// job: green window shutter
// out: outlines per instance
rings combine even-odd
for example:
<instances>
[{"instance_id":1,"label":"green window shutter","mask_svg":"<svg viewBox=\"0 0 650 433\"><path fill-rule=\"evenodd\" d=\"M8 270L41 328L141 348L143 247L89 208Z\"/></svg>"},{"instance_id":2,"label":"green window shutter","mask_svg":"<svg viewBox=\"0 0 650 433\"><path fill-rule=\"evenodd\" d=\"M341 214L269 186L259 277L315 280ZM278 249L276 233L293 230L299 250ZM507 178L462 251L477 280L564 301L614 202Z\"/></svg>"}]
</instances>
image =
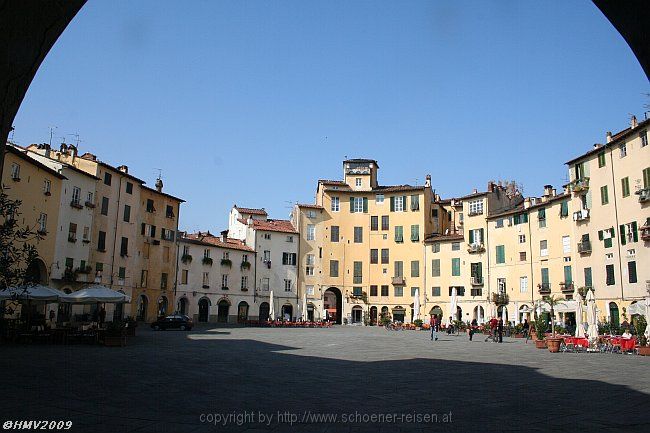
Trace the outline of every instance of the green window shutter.
<instances>
[{"instance_id":1,"label":"green window shutter","mask_svg":"<svg viewBox=\"0 0 650 433\"><path fill-rule=\"evenodd\" d=\"M390 197L390 211L393 212L395 211L395 197Z\"/></svg>"},{"instance_id":2,"label":"green window shutter","mask_svg":"<svg viewBox=\"0 0 650 433\"><path fill-rule=\"evenodd\" d=\"M477 276L479 280L482 280L482 263L480 262L477 263L476 272L476 278Z\"/></svg>"},{"instance_id":3,"label":"green window shutter","mask_svg":"<svg viewBox=\"0 0 650 433\"><path fill-rule=\"evenodd\" d=\"M643 181L644 189L650 188L650 167L643 170Z\"/></svg>"},{"instance_id":4,"label":"green window shutter","mask_svg":"<svg viewBox=\"0 0 650 433\"><path fill-rule=\"evenodd\" d=\"M407 204L407 196L403 196L402 199L403 197L403 211L405 211L405 213L408 209Z\"/></svg>"},{"instance_id":5,"label":"green window shutter","mask_svg":"<svg viewBox=\"0 0 650 433\"><path fill-rule=\"evenodd\" d=\"M482 227L480 230L479 228L480 236L480 242L485 243L484 230Z\"/></svg>"},{"instance_id":6,"label":"green window shutter","mask_svg":"<svg viewBox=\"0 0 650 433\"><path fill-rule=\"evenodd\" d=\"M460 276L460 259L458 258L452 258L452 276Z\"/></svg>"},{"instance_id":7,"label":"green window shutter","mask_svg":"<svg viewBox=\"0 0 650 433\"><path fill-rule=\"evenodd\" d=\"M544 220L546 218L545 213L545 208L540 208L538 212L538 219L540 220Z\"/></svg>"},{"instance_id":8,"label":"green window shutter","mask_svg":"<svg viewBox=\"0 0 650 433\"><path fill-rule=\"evenodd\" d=\"M525 212L522 216L522 221L523 223L527 223L528 221L528 214L526 213Z\"/></svg>"},{"instance_id":9,"label":"green window shutter","mask_svg":"<svg viewBox=\"0 0 650 433\"><path fill-rule=\"evenodd\" d=\"M614 227L611 227L609 230L612 238L615 238L615 231Z\"/></svg>"},{"instance_id":10,"label":"green window shutter","mask_svg":"<svg viewBox=\"0 0 650 433\"><path fill-rule=\"evenodd\" d=\"M354 213L354 198L352 197L351 196L349 200L350 204L350 212L353 213Z\"/></svg>"},{"instance_id":11,"label":"green window shutter","mask_svg":"<svg viewBox=\"0 0 650 433\"><path fill-rule=\"evenodd\" d=\"M634 242L638 242L638 228L636 220L631 223L632 224L633 240Z\"/></svg>"},{"instance_id":12,"label":"green window shutter","mask_svg":"<svg viewBox=\"0 0 650 433\"><path fill-rule=\"evenodd\" d=\"M363 199L363 212L366 213L368 212L368 199L369 198L365 197Z\"/></svg>"},{"instance_id":13,"label":"green window shutter","mask_svg":"<svg viewBox=\"0 0 650 433\"><path fill-rule=\"evenodd\" d=\"M469 230L469 243L472 244L474 243L474 234L473 230Z\"/></svg>"},{"instance_id":14,"label":"green window shutter","mask_svg":"<svg viewBox=\"0 0 650 433\"><path fill-rule=\"evenodd\" d=\"M625 229L625 225L621 225L619 226L621 238L621 244L624 245L626 244Z\"/></svg>"},{"instance_id":15,"label":"green window shutter","mask_svg":"<svg viewBox=\"0 0 650 433\"><path fill-rule=\"evenodd\" d=\"M584 268L585 286L588 287L592 287L592 272L591 268Z\"/></svg>"},{"instance_id":16,"label":"green window shutter","mask_svg":"<svg viewBox=\"0 0 650 433\"><path fill-rule=\"evenodd\" d=\"M146 227L145 223L142 223L141 226L141 235L144 235L145 233L145 225Z\"/></svg>"},{"instance_id":17,"label":"green window shutter","mask_svg":"<svg viewBox=\"0 0 650 433\"><path fill-rule=\"evenodd\" d=\"M568 215L568 202L566 201L562 201L564 202L561 202L560 216L563 217L567 217Z\"/></svg>"},{"instance_id":18,"label":"green window shutter","mask_svg":"<svg viewBox=\"0 0 650 433\"><path fill-rule=\"evenodd\" d=\"M599 230L598 233L598 238L601 242L604 238L604 235L603 230Z\"/></svg>"},{"instance_id":19,"label":"green window shutter","mask_svg":"<svg viewBox=\"0 0 650 433\"><path fill-rule=\"evenodd\" d=\"M621 179L622 192L622 196L625 197L626 197L630 195L629 186L629 178L627 177Z\"/></svg>"},{"instance_id":20,"label":"green window shutter","mask_svg":"<svg viewBox=\"0 0 650 433\"><path fill-rule=\"evenodd\" d=\"M611 248L612 246L612 239L610 238L604 240L604 244L605 248Z\"/></svg>"},{"instance_id":21,"label":"green window shutter","mask_svg":"<svg viewBox=\"0 0 650 433\"><path fill-rule=\"evenodd\" d=\"M520 216L517 214L515 214L513 218L513 223L514 225L518 225L520 222Z\"/></svg>"},{"instance_id":22,"label":"green window shutter","mask_svg":"<svg viewBox=\"0 0 650 433\"><path fill-rule=\"evenodd\" d=\"M549 282L549 272L548 268L542 268L541 271L542 283L548 284Z\"/></svg>"},{"instance_id":23,"label":"green window shutter","mask_svg":"<svg viewBox=\"0 0 650 433\"><path fill-rule=\"evenodd\" d=\"M572 273L571 266L564 266L564 281L567 283L571 283L572 281Z\"/></svg>"}]
</instances>

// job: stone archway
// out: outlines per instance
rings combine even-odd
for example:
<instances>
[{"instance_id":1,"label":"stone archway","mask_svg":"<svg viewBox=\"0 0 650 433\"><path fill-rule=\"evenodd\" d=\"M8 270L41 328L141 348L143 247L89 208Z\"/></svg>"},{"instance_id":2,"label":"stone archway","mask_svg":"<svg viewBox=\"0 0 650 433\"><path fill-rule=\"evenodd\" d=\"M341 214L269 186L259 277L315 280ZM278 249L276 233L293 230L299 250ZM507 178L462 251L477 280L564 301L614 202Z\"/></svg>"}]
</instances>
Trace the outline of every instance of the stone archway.
<instances>
[{"instance_id":1,"label":"stone archway","mask_svg":"<svg viewBox=\"0 0 650 433\"><path fill-rule=\"evenodd\" d=\"M249 309L249 305L246 301L242 301L238 304L238 308L237 319L238 323L242 323L248 320Z\"/></svg>"},{"instance_id":2,"label":"stone archway","mask_svg":"<svg viewBox=\"0 0 650 433\"><path fill-rule=\"evenodd\" d=\"M48 280L47 268L43 260L39 258L34 258L28 266L26 270L26 276L25 278L26 282L36 284L46 284Z\"/></svg>"},{"instance_id":3,"label":"stone archway","mask_svg":"<svg viewBox=\"0 0 650 433\"><path fill-rule=\"evenodd\" d=\"M210 304L211 304L209 299L205 297L202 297L198 302L198 311L199 309L198 317L198 321L201 322L208 322L209 318L209 310Z\"/></svg>"},{"instance_id":4,"label":"stone archway","mask_svg":"<svg viewBox=\"0 0 650 433\"><path fill-rule=\"evenodd\" d=\"M140 321L146 322L147 320L148 299L146 295L142 294L141 294L138 299L137 306L137 320Z\"/></svg>"},{"instance_id":5,"label":"stone archway","mask_svg":"<svg viewBox=\"0 0 650 433\"><path fill-rule=\"evenodd\" d=\"M336 287L329 287L324 293L323 298L324 304L324 308L328 314L328 319L338 324L342 324L342 294L340 290Z\"/></svg>"},{"instance_id":6,"label":"stone archway","mask_svg":"<svg viewBox=\"0 0 650 433\"><path fill-rule=\"evenodd\" d=\"M270 306L268 302L264 302L260 304L258 318L259 321L264 322L268 321L269 318Z\"/></svg>"},{"instance_id":7,"label":"stone archway","mask_svg":"<svg viewBox=\"0 0 650 433\"><path fill-rule=\"evenodd\" d=\"M187 298L184 296L180 298L179 299L177 303L177 310L180 314L185 315L189 314L188 313L188 302Z\"/></svg>"},{"instance_id":8,"label":"stone archway","mask_svg":"<svg viewBox=\"0 0 650 433\"><path fill-rule=\"evenodd\" d=\"M228 323L229 309L231 305L231 303L226 299L222 299L218 302L217 307L217 322L220 323Z\"/></svg>"}]
</instances>

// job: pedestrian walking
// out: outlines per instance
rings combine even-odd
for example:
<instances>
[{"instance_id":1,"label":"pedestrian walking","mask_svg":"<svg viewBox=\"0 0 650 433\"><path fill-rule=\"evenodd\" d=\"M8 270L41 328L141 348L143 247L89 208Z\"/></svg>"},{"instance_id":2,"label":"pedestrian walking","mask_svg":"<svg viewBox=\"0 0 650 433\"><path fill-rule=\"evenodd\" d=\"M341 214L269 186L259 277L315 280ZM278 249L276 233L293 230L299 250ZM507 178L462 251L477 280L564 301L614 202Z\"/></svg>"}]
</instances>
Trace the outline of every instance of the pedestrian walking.
<instances>
[{"instance_id":1,"label":"pedestrian walking","mask_svg":"<svg viewBox=\"0 0 650 433\"><path fill-rule=\"evenodd\" d=\"M501 343L503 342L503 329L504 325L503 320L501 317L498 322L497 330L498 332L498 342Z\"/></svg>"},{"instance_id":2,"label":"pedestrian walking","mask_svg":"<svg viewBox=\"0 0 650 433\"><path fill-rule=\"evenodd\" d=\"M523 329L523 333L525 338L528 339L529 330L530 326L527 319L525 319L523 325L522 324Z\"/></svg>"},{"instance_id":3,"label":"pedestrian walking","mask_svg":"<svg viewBox=\"0 0 650 433\"><path fill-rule=\"evenodd\" d=\"M438 319L436 315L434 315L436 314L432 315L430 319L431 333L431 341L437 341L438 339L437 330L438 332L437 326L438 328Z\"/></svg>"},{"instance_id":4,"label":"pedestrian walking","mask_svg":"<svg viewBox=\"0 0 650 433\"><path fill-rule=\"evenodd\" d=\"M478 323L476 319L473 319L468 328L469 341L472 341L473 337L474 332L475 333L478 326Z\"/></svg>"},{"instance_id":5,"label":"pedestrian walking","mask_svg":"<svg viewBox=\"0 0 650 433\"><path fill-rule=\"evenodd\" d=\"M497 341L497 329L498 323L497 319L493 316L492 317L488 323L489 323L490 329L490 334L487 338L486 336L485 342L487 342L491 338L493 342Z\"/></svg>"},{"instance_id":6,"label":"pedestrian walking","mask_svg":"<svg viewBox=\"0 0 650 433\"><path fill-rule=\"evenodd\" d=\"M106 311L104 307L105 306L102 306L99 312L99 322L100 328L104 324L106 316Z\"/></svg>"}]
</instances>

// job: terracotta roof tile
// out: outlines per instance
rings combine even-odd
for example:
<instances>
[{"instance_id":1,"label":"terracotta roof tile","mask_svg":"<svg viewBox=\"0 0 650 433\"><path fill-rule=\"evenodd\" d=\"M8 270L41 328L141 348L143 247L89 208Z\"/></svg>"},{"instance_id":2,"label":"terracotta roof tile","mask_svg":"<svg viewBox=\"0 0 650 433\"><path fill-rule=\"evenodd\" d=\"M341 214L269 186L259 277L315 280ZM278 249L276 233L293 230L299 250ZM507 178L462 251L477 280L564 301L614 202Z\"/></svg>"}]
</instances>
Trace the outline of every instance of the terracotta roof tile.
<instances>
[{"instance_id":1,"label":"terracotta roof tile","mask_svg":"<svg viewBox=\"0 0 650 433\"><path fill-rule=\"evenodd\" d=\"M411 191L422 190L426 187L422 186L402 185L395 185L391 186L378 186L372 189L373 192L394 192Z\"/></svg>"},{"instance_id":2,"label":"terracotta roof tile","mask_svg":"<svg viewBox=\"0 0 650 433\"><path fill-rule=\"evenodd\" d=\"M319 205L311 204L296 204L297 206L301 208L320 209L324 209L324 207Z\"/></svg>"},{"instance_id":3,"label":"terracotta roof tile","mask_svg":"<svg viewBox=\"0 0 650 433\"><path fill-rule=\"evenodd\" d=\"M264 221L262 220L252 220L254 230L269 231L287 233L298 233L290 221L286 220L279 220L269 219ZM240 217L239 221L243 224L247 224L246 220Z\"/></svg>"},{"instance_id":4,"label":"terracotta roof tile","mask_svg":"<svg viewBox=\"0 0 650 433\"><path fill-rule=\"evenodd\" d=\"M238 239L226 238L225 242L218 236L213 235L209 232L205 233L200 232L196 233L188 234L180 241L192 241L189 243L197 243L202 245L233 249L251 252L254 252L254 249L244 244L244 242Z\"/></svg>"},{"instance_id":5,"label":"terracotta roof tile","mask_svg":"<svg viewBox=\"0 0 650 433\"><path fill-rule=\"evenodd\" d=\"M233 207L238 210L240 213L245 214L264 215L268 215L264 208L252 208L240 207L236 205Z\"/></svg>"}]
</instances>

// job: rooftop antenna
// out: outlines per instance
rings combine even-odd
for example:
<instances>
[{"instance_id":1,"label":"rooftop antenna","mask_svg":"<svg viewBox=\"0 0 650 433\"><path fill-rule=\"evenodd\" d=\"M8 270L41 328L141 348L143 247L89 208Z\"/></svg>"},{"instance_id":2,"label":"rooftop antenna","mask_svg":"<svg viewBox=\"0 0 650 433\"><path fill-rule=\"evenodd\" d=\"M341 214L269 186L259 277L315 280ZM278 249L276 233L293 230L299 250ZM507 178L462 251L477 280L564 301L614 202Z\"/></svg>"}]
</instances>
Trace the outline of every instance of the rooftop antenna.
<instances>
[{"instance_id":1,"label":"rooftop antenna","mask_svg":"<svg viewBox=\"0 0 650 433\"><path fill-rule=\"evenodd\" d=\"M50 126L50 137L49 144L51 149L52 144L52 140L54 132L54 130L58 128L57 126Z\"/></svg>"},{"instance_id":2,"label":"rooftop antenna","mask_svg":"<svg viewBox=\"0 0 650 433\"><path fill-rule=\"evenodd\" d=\"M155 170L158 170L158 175L157 179L161 179L162 177L162 169L160 168L155 168Z\"/></svg>"},{"instance_id":3,"label":"rooftop antenna","mask_svg":"<svg viewBox=\"0 0 650 433\"><path fill-rule=\"evenodd\" d=\"M79 139L80 135L78 133L74 133L72 134L67 134L75 137L76 146L77 148L79 147L79 143L83 141Z\"/></svg>"}]
</instances>

